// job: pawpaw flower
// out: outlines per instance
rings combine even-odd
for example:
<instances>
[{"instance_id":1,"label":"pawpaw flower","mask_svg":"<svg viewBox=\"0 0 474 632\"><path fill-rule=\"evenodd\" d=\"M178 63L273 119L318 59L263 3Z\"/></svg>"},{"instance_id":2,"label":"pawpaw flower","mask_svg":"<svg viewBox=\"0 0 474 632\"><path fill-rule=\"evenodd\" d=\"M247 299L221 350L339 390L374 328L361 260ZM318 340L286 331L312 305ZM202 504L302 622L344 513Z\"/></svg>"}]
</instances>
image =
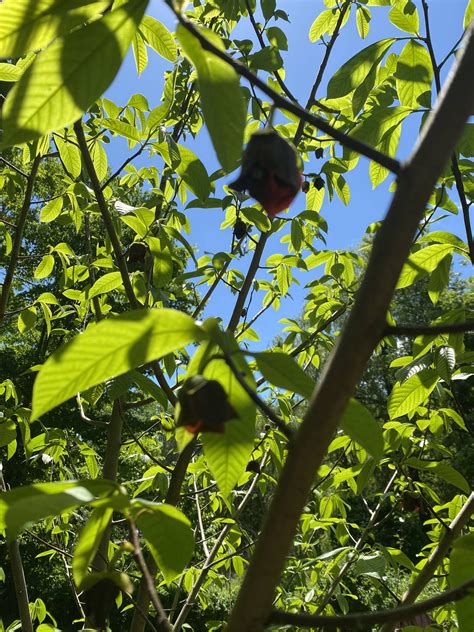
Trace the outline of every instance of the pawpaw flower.
<instances>
[{"instance_id":1,"label":"pawpaw flower","mask_svg":"<svg viewBox=\"0 0 474 632\"><path fill-rule=\"evenodd\" d=\"M176 427L184 426L188 432L195 434L202 432L212 432L223 433L225 423L233 419L237 419L238 415L228 400L226 392L220 383L214 380L209 380L200 375L197 375L186 379L178 393L179 408L176 420Z\"/></svg>"},{"instance_id":2,"label":"pawpaw flower","mask_svg":"<svg viewBox=\"0 0 474 632\"><path fill-rule=\"evenodd\" d=\"M260 203L270 217L273 217L288 207L302 186L302 178L298 163L298 158L295 148L275 131L265 129L252 135L242 157L241 173L237 179L228 186L237 191L247 191L256 200Z\"/></svg>"}]
</instances>

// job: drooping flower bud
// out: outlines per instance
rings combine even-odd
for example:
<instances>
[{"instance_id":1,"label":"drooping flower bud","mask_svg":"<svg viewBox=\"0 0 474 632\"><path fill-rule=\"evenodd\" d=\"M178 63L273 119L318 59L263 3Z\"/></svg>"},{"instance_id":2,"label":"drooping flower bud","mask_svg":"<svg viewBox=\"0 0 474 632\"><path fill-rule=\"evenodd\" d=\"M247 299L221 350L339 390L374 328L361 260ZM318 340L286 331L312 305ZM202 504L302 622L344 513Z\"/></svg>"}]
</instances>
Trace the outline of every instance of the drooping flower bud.
<instances>
[{"instance_id":1,"label":"drooping flower bud","mask_svg":"<svg viewBox=\"0 0 474 632\"><path fill-rule=\"evenodd\" d=\"M287 208L301 188L302 178L298 165L298 158L295 148L275 131L266 129L253 134L244 152L242 159L241 172L237 180L228 186L237 191L247 190L250 195L260 203L270 217L273 217L283 210Z\"/></svg>"},{"instance_id":2,"label":"drooping flower bud","mask_svg":"<svg viewBox=\"0 0 474 632\"><path fill-rule=\"evenodd\" d=\"M214 380L208 380L199 374L186 379L178 393L179 409L176 421L176 427L184 426L190 432L194 434L201 432L213 432L224 433L224 423L233 419L237 419L238 415L228 400L227 395L221 384Z\"/></svg>"}]
</instances>

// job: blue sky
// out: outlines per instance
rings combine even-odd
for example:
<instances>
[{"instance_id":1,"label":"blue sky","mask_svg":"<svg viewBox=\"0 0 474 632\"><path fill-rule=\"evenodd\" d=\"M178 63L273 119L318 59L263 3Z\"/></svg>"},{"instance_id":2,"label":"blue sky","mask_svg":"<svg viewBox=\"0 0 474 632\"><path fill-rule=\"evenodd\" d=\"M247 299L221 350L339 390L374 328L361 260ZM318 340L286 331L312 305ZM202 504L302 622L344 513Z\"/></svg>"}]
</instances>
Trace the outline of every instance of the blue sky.
<instances>
[{"instance_id":1,"label":"blue sky","mask_svg":"<svg viewBox=\"0 0 474 632\"><path fill-rule=\"evenodd\" d=\"M388 189L390 179L373 191L368 174L368 161L361 159L358 167L348 177L351 193L351 203L346 207L336 199L330 205L326 200L321 211L329 225L327 247L334 249L350 249L356 246L370 223L383 218L390 200ZM278 0L277 5L289 14L290 24L279 20L276 24L284 30L288 38L289 50L283 53L287 85L302 104L306 102L324 52L323 45L309 42L308 31L314 19L324 7L322 0ZM132 94L138 92L146 96L152 108L159 104L163 88L163 72L172 65L149 49L149 65L141 77L137 76L132 54L128 55L117 78L105 95L120 105L125 104ZM326 82L339 67L360 49L382 38L393 37L403 38L407 35L388 23L388 7L373 7L369 35L363 43L355 30L355 15L351 15L334 48L319 95L324 96ZM435 51L438 61L444 58L461 33L466 0L430 0L430 19ZM197 255L230 250L231 230L218 231L225 214L219 209L190 209L188 212L192 228L191 243L198 247ZM284 300L279 311L268 310L255 327L261 338L261 346L268 344L281 329L280 318L295 317L301 312L305 294L304 285L322 273L319 268L300 276L301 287L292 288L291 297ZM223 285L210 304L204 315L220 316L226 321L235 301L228 288ZM404 125L397 157L403 159L408 156L418 134L420 115L413 115ZM210 174L219 166L207 134L203 129L191 147L200 156ZM174 31L175 23L172 14L161 0L151 0L148 12ZM109 160L113 170L127 157L126 143L112 143L113 156L109 150ZM446 218L442 227L464 237L463 218L459 215ZM235 30L235 37L255 39L254 32L246 19ZM266 257L275 252L286 253L286 244L279 244L280 235L271 239L265 252ZM304 210L304 195L300 194L293 203L287 216L291 216ZM256 296L249 310L249 318L261 308L261 296ZM250 253L240 263L239 268L245 271L250 261ZM150 162L145 155L133 164L141 166ZM394 51L399 53L405 42L395 44ZM230 176L218 183L217 187L233 180ZM310 163L305 170L315 170L316 165ZM419 9L422 2L414 0ZM453 192L453 201L459 202ZM449 70L450 62L444 69Z\"/></svg>"}]
</instances>

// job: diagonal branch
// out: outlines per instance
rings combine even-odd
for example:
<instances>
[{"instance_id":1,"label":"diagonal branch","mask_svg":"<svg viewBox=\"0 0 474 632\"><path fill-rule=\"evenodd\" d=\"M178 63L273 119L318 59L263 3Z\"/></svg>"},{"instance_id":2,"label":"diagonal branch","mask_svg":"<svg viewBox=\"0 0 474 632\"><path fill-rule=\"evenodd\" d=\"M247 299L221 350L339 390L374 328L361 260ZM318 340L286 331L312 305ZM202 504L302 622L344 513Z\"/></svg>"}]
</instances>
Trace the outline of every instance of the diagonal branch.
<instances>
[{"instance_id":1,"label":"diagonal branch","mask_svg":"<svg viewBox=\"0 0 474 632\"><path fill-rule=\"evenodd\" d=\"M332 50L340 32L345 15L351 4L351 0L346 0L340 10L337 22L331 37L327 45L323 59L319 68L318 73L312 88L310 95L306 104L306 110L310 110L312 106L316 104L316 93L322 81ZM302 119L299 124L295 136L294 141L295 145L298 145L304 130L304 120Z\"/></svg>"},{"instance_id":2,"label":"diagonal branch","mask_svg":"<svg viewBox=\"0 0 474 632\"><path fill-rule=\"evenodd\" d=\"M474 513L474 491L469 497L440 540L437 546L432 552L426 563L404 596L401 602L402 605L412 604L435 574L437 568L445 556L456 539L461 533L463 529L468 523ZM392 632L394 626L390 623L386 623L381 630L381 632Z\"/></svg>"},{"instance_id":3,"label":"diagonal branch","mask_svg":"<svg viewBox=\"0 0 474 632\"><path fill-rule=\"evenodd\" d=\"M409 253L416 231L434 187L459 139L474 107L474 83L472 79L474 64L474 24L467 35L464 50L440 97L435 110L430 114L410 158L399 177L398 185L386 217L375 239L369 262L353 308L336 346L327 363L284 466L253 556L243 582L227 628L227 632L261 632L270 614L275 591L301 515L316 474L348 402L386 326L385 318L403 265Z\"/></svg>"},{"instance_id":4,"label":"diagonal branch","mask_svg":"<svg viewBox=\"0 0 474 632\"><path fill-rule=\"evenodd\" d=\"M176 16L181 25L191 33L200 43L202 47L230 65L238 74L242 76L272 99L273 103L278 107L292 113L303 120L326 133L346 147L376 162L395 174L399 174L402 169L401 163L393 158L364 143L332 126L329 122L321 117L310 112L298 104L277 92L269 86L246 66L216 46L205 37L197 27L180 13L175 11Z\"/></svg>"}]
</instances>

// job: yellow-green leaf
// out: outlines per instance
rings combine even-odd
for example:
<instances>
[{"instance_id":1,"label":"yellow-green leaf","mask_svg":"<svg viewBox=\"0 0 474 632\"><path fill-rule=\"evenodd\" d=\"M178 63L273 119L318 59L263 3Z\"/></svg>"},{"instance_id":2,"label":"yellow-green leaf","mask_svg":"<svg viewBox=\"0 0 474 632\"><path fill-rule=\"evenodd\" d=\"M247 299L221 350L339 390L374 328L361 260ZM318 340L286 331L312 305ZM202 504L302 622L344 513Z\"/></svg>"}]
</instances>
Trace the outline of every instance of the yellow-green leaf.
<instances>
[{"instance_id":1,"label":"yellow-green leaf","mask_svg":"<svg viewBox=\"0 0 474 632\"><path fill-rule=\"evenodd\" d=\"M147 0L130 0L118 9L107 14L102 18L57 40L37 57L35 61L25 72L8 95L3 108L3 121L4 133L2 139L3 147L36 139L56 129L69 125L79 118L95 100L101 96L116 75L147 4Z\"/></svg>"}]
</instances>

